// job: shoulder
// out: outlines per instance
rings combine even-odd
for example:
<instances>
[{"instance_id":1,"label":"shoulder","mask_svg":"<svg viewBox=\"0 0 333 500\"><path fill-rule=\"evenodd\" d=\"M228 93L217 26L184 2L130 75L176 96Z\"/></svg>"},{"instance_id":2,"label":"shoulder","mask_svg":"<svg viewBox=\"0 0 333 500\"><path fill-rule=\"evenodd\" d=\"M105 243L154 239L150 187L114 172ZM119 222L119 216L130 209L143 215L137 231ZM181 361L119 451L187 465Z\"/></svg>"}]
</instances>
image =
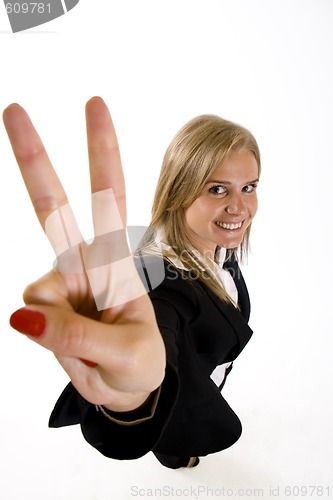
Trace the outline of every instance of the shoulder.
<instances>
[{"instance_id":1,"label":"shoulder","mask_svg":"<svg viewBox=\"0 0 333 500\"><path fill-rule=\"evenodd\" d=\"M189 306L196 307L200 299L205 293L203 288L199 282L199 280L192 276L186 271L180 270L168 260L157 256L152 256L140 256L135 258L136 268L144 285L147 292L152 300L162 300L171 302L176 307L180 304Z\"/></svg>"}]
</instances>

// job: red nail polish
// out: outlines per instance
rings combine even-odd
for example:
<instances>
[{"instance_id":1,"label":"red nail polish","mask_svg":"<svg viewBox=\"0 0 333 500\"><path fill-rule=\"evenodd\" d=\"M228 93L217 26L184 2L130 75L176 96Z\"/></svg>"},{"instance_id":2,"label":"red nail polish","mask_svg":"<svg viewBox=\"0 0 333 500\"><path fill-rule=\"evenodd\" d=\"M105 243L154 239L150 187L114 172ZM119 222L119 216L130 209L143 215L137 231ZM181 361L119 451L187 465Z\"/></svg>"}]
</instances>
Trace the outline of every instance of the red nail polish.
<instances>
[{"instance_id":1,"label":"red nail polish","mask_svg":"<svg viewBox=\"0 0 333 500\"><path fill-rule=\"evenodd\" d=\"M92 361L81 358L79 359L88 366L90 367L94 367L93 368L97 366L97 363L96 363Z\"/></svg>"},{"instance_id":2,"label":"red nail polish","mask_svg":"<svg viewBox=\"0 0 333 500\"><path fill-rule=\"evenodd\" d=\"M15 329L21 333L29 335L35 337L40 337L45 330L46 322L45 316L41 313L37 311L32 310L25 308L21 308L12 314L10 321L10 325Z\"/></svg>"}]
</instances>

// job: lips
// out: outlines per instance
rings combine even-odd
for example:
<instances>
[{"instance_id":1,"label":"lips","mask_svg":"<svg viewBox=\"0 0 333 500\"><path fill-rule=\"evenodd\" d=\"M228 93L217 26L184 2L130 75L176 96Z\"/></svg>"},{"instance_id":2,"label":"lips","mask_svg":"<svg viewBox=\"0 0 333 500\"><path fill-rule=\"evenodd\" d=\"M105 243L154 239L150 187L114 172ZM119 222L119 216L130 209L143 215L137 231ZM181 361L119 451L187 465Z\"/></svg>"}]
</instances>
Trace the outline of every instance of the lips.
<instances>
[{"instance_id":1,"label":"lips","mask_svg":"<svg viewBox=\"0 0 333 500\"><path fill-rule=\"evenodd\" d=\"M224 229L233 230L239 229L242 227L243 221L236 223L227 223L220 221L216 221L215 224Z\"/></svg>"}]
</instances>

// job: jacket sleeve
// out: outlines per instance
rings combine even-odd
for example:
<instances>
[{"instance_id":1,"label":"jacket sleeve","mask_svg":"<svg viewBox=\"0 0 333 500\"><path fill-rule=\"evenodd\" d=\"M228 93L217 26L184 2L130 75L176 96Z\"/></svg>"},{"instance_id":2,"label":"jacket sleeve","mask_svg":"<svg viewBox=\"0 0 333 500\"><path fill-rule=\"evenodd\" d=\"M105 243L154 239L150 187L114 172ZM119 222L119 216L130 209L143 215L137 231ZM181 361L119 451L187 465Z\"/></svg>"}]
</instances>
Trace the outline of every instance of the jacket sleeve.
<instances>
[{"instance_id":1,"label":"jacket sleeve","mask_svg":"<svg viewBox=\"0 0 333 500\"><path fill-rule=\"evenodd\" d=\"M166 276L162 284L150 293L160 331L162 335L166 349L167 366L164 379L156 397L153 416L145 418L147 410L144 406L137 410L121 414L113 412L111 414L113 418L108 418L99 408L85 400L76 390L70 382L59 398L51 415L49 422L49 427L60 427L79 423L84 437L90 444L107 457L118 459L135 459L145 454L154 448L167 425L177 401L179 385L177 365L178 353L178 347L177 338L181 329L183 319L179 305L185 299L177 296L177 280L172 281Z\"/></svg>"},{"instance_id":2,"label":"jacket sleeve","mask_svg":"<svg viewBox=\"0 0 333 500\"><path fill-rule=\"evenodd\" d=\"M131 425L122 425L105 417L101 411L97 411L96 406L86 401L76 390L71 383L67 385L57 402L51 415L49 423L49 427L58 427L75 424L80 424L83 435L86 441L107 457L118 459L136 459L150 451L158 441L169 419L178 394L178 382L177 375L171 367L167 366L165 376L161 389L154 414L151 419L143 419L142 423ZM141 419L139 414L133 415L134 419ZM120 420L123 415L119 415Z\"/></svg>"}]
</instances>

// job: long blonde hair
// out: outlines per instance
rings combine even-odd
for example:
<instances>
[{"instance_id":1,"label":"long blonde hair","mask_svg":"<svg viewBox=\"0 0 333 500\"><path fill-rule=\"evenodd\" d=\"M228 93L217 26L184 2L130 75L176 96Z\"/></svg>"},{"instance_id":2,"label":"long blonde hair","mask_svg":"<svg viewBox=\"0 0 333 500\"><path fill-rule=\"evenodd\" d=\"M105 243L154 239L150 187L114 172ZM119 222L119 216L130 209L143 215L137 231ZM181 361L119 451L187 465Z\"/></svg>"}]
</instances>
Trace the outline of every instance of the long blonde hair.
<instances>
[{"instance_id":1,"label":"long blonde hair","mask_svg":"<svg viewBox=\"0 0 333 500\"><path fill-rule=\"evenodd\" d=\"M225 157L232 151L248 150L254 153L258 166L258 177L261 169L260 153L256 140L248 130L239 125L214 115L201 115L191 120L180 129L170 144L165 153L152 207L152 220L139 246L139 251L152 254L160 251L156 243L156 232L162 232L164 241L173 249L172 254L165 252L166 258L176 255L185 267L190 270L194 270L197 277L206 283L209 288L224 301L230 302L230 298L221 283L215 276L213 263L202 255L198 258L198 252L189 240L185 230L185 211L201 193L207 179ZM239 248L227 250L227 258L238 254L241 258L248 252L250 225L246 230L245 236Z\"/></svg>"}]
</instances>

